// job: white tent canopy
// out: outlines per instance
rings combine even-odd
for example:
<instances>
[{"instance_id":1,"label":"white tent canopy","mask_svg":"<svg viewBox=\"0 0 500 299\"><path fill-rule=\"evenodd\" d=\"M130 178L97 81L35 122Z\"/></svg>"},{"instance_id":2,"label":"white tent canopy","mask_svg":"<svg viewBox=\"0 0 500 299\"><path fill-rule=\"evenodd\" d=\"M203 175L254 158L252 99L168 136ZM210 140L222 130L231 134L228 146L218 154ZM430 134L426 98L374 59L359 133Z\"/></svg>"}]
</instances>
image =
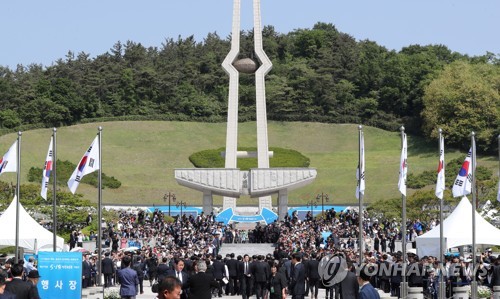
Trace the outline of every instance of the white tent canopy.
<instances>
[{"instance_id":1,"label":"white tent canopy","mask_svg":"<svg viewBox=\"0 0 500 299\"><path fill-rule=\"evenodd\" d=\"M19 247L36 251L42 247L49 245L53 246L53 233L44 228L29 215L21 204L19 204ZM2 230L0 233L0 247L15 246L16 234L16 199L15 197L9 206L0 217L0 226ZM57 247L61 249L64 247L64 239L58 236L56 238Z\"/></svg>"},{"instance_id":2,"label":"white tent canopy","mask_svg":"<svg viewBox=\"0 0 500 299\"><path fill-rule=\"evenodd\" d=\"M443 222L443 232L445 249L472 244L472 205L466 197L463 197L455 209ZM476 245L500 245L500 230L488 222L475 211L476 233ZM419 256L434 256L438 257L440 254L440 227L439 225L428 232L416 238L417 252Z\"/></svg>"}]
</instances>

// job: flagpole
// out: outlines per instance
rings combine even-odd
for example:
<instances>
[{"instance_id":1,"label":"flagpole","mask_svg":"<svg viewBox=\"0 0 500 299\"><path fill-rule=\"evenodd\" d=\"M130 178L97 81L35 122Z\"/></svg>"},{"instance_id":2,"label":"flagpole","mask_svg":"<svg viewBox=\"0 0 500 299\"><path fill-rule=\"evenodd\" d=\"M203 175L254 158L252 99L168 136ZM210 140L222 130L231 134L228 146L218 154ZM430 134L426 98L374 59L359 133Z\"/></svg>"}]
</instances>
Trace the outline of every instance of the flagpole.
<instances>
[{"instance_id":1,"label":"flagpole","mask_svg":"<svg viewBox=\"0 0 500 299\"><path fill-rule=\"evenodd\" d=\"M53 209L52 213L53 223L53 252L57 252L57 214L56 207L57 203L56 198L56 188L57 184L56 180L57 180L56 174L57 154L56 156L57 150L56 152L57 147L56 134L57 130L54 126L52 136L53 140L52 155L52 159L53 187Z\"/></svg>"},{"instance_id":2,"label":"flagpole","mask_svg":"<svg viewBox=\"0 0 500 299\"><path fill-rule=\"evenodd\" d=\"M98 152L99 158L98 181L98 214L97 218L98 222L98 250L97 255L98 253L97 273L98 283L97 281L98 286L101 282L102 268L101 269L102 251L102 157L102 128L100 125L98 128L98 136L99 154ZM104 293L104 283L103 285L103 295Z\"/></svg>"},{"instance_id":3,"label":"flagpole","mask_svg":"<svg viewBox=\"0 0 500 299\"><path fill-rule=\"evenodd\" d=\"M402 238L402 271L401 294L401 298L406 299L407 297L406 262L407 257L406 256L406 195L402 194L402 222L401 226ZM405 129L403 125L400 129L401 133L401 146L403 149L404 143Z\"/></svg>"},{"instance_id":4,"label":"flagpole","mask_svg":"<svg viewBox=\"0 0 500 299\"><path fill-rule=\"evenodd\" d=\"M358 140L358 189L359 207L358 218L359 226L359 265L363 264L363 256L364 258L363 251L364 244L363 231L363 195L361 191L362 169L361 144L361 140L363 133L361 124L358 128L359 133Z\"/></svg>"},{"instance_id":5,"label":"flagpole","mask_svg":"<svg viewBox=\"0 0 500 299\"><path fill-rule=\"evenodd\" d=\"M476 132L471 132L471 148L472 146L471 155L471 168L472 166L471 175L472 173L471 180L472 206L472 270L472 274L471 291L472 299L477 299L477 284L475 272L476 272L476 223L475 219L476 209L475 171L476 161L475 133Z\"/></svg>"},{"instance_id":6,"label":"flagpole","mask_svg":"<svg viewBox=\"0 0 500 299\"><path fill-rule=\"evenodd\" d=\"M22 132L20 131L18 132L17 147L17 159L16 164L17 169L16 197L16 223L15 246L15 263L17 263L19 259L19 221L20 199L20 176L21 154L21 140Z\"/></svg>"},{"instance_id":7,"label":"flagpole","mask_svg":"<svg viewBox=\"0 0 500 299\"><path fill-rule=\"evenodd\" d=\"M443 213L444 207L443 209L444 204L443 202L444 194L441 195L440 202L440 257L439 259L441 263L442 267L440 268L439 287L439 299L446 299L446 284L444 278L444 274L443 272L445 264L444 257L445 253L444 232L444 220ZM444 155L444 142L441 128L439 128L439 145L440 165L441 163L441 155L445 156ZM443 163L444 165L444 160ZM439 177L439 172L438 175Z\"/></svg>"}]
</instances>

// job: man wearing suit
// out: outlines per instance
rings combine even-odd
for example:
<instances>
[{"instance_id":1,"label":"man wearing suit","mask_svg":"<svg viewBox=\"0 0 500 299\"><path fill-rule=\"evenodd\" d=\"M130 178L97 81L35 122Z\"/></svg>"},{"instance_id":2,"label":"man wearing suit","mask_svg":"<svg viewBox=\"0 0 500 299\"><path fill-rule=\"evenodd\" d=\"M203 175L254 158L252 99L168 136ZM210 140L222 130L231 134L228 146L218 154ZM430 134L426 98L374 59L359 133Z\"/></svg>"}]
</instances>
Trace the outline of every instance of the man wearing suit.
<instances>
[{"instance_id":1,"label":"man wearing suit","mask_svg":"<svg viewBox=\"0 0 500 299\"><path fill-rule=\"evenodd\" d=\"M390 285L389 281L390 277L389 278L390 265L388 261L387 260L387 254L383 254L379 260L378 275L379 284L379 288L385 292L386 293L390 293Z\"/></svg>"},{"instance_id":2,"label":"man wearing suit","mask_svg":"<svg viewBox=\"0 0 500 299\"><path fill-rule=\"evenodd\" d=\"M402 261L402 257L400 254L396 254L395 257L396 258L396 262L391 265L391 269L390 273L391 273L390 279L391 291L391 296L394 296L400 298L400 285L402 281L402 274L403 268Z\"/></svg>"},{"instance_id":3,"label":"man wearing suit","mask_svg":"<svg viewBox=\"0 0 500 299\"><path fill-rule=\"evenodd\" d=\"M22 280L24 272L24 268L22 264L16 264L12 266L11 271L13 278L11 281L6 283L5 291L11 294L15 295L15 299L28 299L32 298L31 295L31 291L32 287L31 283Z\"/></svg>"},{"instance_id":4,"label":"man wearing suit","mask_svg":"<svg viewBox=\"0 0 500 299\"><path fill-rule=\"evenodd\" d=\"M83 255L84 259L82 263L82 288L86 288L90 286L91 280L91 272L92 266L88 258L88 254Z\"/></svg>"},{"instance_id":5,"label":"man wearing suit","mask_svg":"<svg viewBox=\"0 0 500 299\"><path fill-rule=\"evenodd\" d=\"M38 290L37 285L41 276L39 274L38 270L31 270L28 275L27 277L27 281L31 284L30 295L30 299L40 299L39 293Z\"/></svg>"},{"instance_id":6,"label":"man wearing suit","mask_svg":"<svg viewBox=\"0 0 500 299\"><path fill-rule=\"evenodd\" d=\"M318 290L320 282L320 278L318 270L319 261L317 260L317 256L315 252L311 252L311 258L308 262L306 268L306 278L308 282L309 288L311 292L311 298L313 298L317 299L318 297Z\"/></svg>"},{"instance_id":7,"label":"man wearing suit","mask_svg":"<svg viewBox=\"0 0 500 299\"><path fill-rule=\"evenodd\" d=\"M378 293L373 286L369 282L371 278L370 273L375 273L375 270L373 266L369 265L366 265L361 268L358 277L357 275L357 280L360 287L359 292L359 299L380 299L380 297Z\"/></svg>"},{"instance_id":8,"label":"man wearing suit","mask_svg":"<svg viewBox=\"0 0 500 299\"><path fill-rule=\"evenodd\" d=\"M496 286L500 286L500 257L499 255L496 259L492 268L491 289L492 288Z\"/></svg>"},{"instance_id":9,"label":"man wearing suit","mask_svg":"<svg viewBox=\"0 0 500 299\"><path fill-rule=\"evenodd\" d=\"M184 267L185 266L184 261L179 258L175 258L174 261L174 269L168 271L167 274L169 276L173 276L179 279L179 280L182 284L182 293L180 298L183 299L187 299L188 289L187 290L188 285L188 281L189 277L187 273L183 271Z\"/></svg>"},{"instance_id":10,"label":"man wearing suit","mask_svg":"<svg viewBox=\"0 0 500 299\"><path fill-rule=\"evenodd\" d=\"M127 255L122 258L121 264L122 263L123 268L118 270L118 280L120 283L120 294L121 298L126 299L134 299L138 293L138 289L139 281L136 271L130 268L131 260L130 256Z\"/></svg>"},{"instance_id":11,"label":"man wearing suit","mask_svg":"<svg viewBox=\"0 0 500 299\"><path fill-rule=\"evenodd\" d=\"M145 265L142 261L142 257L140 256L136 256L134 259L135 261L132 266L132 269L135 270L138 276L139 282L139 286L140 294L143 294L144 292L143 287L144 273Z\"/></svg>"},{"instance_id":12,"label":"man wearing suit","mask_svg":"<svg viewBox=\"0 0 500 299\"><path fill-rule=\"evenodd\" d=\"M170 269L170 268L167 263L168 260L167 257L163 257L162 260L162 262L157 266L157 270L156 275L158 282L163 280L168 274L168 272Z\"/></svg>"},{"instance_id":13,"label":"man wearing suit","mask_svg":"<svg viewBox=\"0 0 500 299\"><path fill-rule=\"evenodd\" d=\"M264 257L260 254L257 259L257 261L254 265L252 270L252 274L254 278L254 284L256 292L257 299L265 298L264 297L264 291L266 288L267 283L270 277L270 268L268 263L263 261Z\"/></svg>"},{"instance_id":14,"label":"man wearing suit","mask_svg":"<svg viewBox=\"0 0 500 299\"><path fill-rule=\"evenodd\" d=\"M216 256L216 260L212 262L214 263L212 264L213 268L213 275L218 284L218 296L222 298L222 287L224 283L223 280L224 277L228 278L228 273L226 265L222 262L222 257L220 254Z\"/></svg>"},{"instance_id":15,"label":"man wearing suit","mask_svg":"<svg viewBox=\"0 0 500 299\"><path fill-rule=\"evenodd\" d=\"M302 257L301 253L294 253L292 256L292 265L293 269L292 272L293 274L291 278L291 284L290 286L293 293L292 299L304 299L305 293L305 266L301 263Z\"/></svg>"},{"instance_id":16,"label":"man wearing suit","mask_svg":"<svg viewBox=\"0 0 500 299\"><path fill-rule=\"evenodd\" d=\"M231 252L230 257L231 258L226 261L226 265L228 269L229 277L228 289L228 293L232 296L236 295L236 292L239 291L238 274L238 262L235 258L235 254Z\"/></svg>"},{"instance_id":17,"label":"man wearing suit","mask_svg":"<svg viewBox=\"0 0 500 299\"><path fill-rule=\"evenodd\" d=\"M211 287L217 287L218 283L214 279L212 275L206 273L207 265L205 261L201 260L197 264L198 272L194 275L189 278L187 287L190 291L189 298L202 299L211 299Z\"/></svg>"},{"instance_id":18,"label":"man wearing suit","mask_svg":"<svg viewBox=\"0 0 500 299\"><path fill-rule=\"evenodd\" d=\"M15 295L5 290L6 285L7 273L2 269L0 269L0 298L5 299L15 299Z\"/></svg>"},{"instance_id":19,"label":"man wearing suit","mask_svg":"<svg viewBox=\"0 0 500 299\"><path fill-rule=\"evenodd\" d=\"M339 283L340 299L358 299L359 295L359 286L357 280L356 274L353 272L354 270L351 262L349 262L347 267L346 269L347 273L345 278Z\"/></svg>"},{"instance_id":20,"label":"man wearing suit","mask_svg":"<svg viewBox=\"0 0 500 299\"><path fill-rule=\"evenodd\" d=\"M239 269L240 291L243 299L246 299L251 296L251 290L253 289L252 266L251 268L252 263L250 263L249 259L249 255L245 254L243 258L243 260L239 265Z\"/></svg>"},{"instance_id":21,"label":"man wearing suit","mask_svg":"<svg viewBox=\"0 0 500 299\"><path fill-rule=\"evenodd\" d=\"M114 264L112 260L109 256L110 256L110 252L106 252L105 254L105 258L101 261L102 272L104 275L104 287L107 288L111 286L112 284L112 277L114 270Z\"/></svg>"}]
</instances>

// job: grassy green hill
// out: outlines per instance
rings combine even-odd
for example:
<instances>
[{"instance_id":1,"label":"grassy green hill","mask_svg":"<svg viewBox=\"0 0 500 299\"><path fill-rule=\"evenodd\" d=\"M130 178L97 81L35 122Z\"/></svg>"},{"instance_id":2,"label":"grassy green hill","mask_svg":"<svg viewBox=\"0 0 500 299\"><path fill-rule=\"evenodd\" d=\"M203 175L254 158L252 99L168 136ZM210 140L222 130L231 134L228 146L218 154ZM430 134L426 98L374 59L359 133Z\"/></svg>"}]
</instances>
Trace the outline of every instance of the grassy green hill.
<instances>
[{"instance_id":1,"label":"grassy green hill","mask_svg":"<svg viewBox=\"0 0 500 299\"><path fill-rule=\"evenodd\" d=\"M109 122L88 124L59 128L57 136L58 145L57 150L58 159L71 161L76 164L97 134L98 125L103 127L102 164L104 173L121 181L123 185L118 189L103 189L103 204L163 204L163 194L168 191L174 192L178 198L195 205L201 205L202 194L178 185L173 178L174 169L193 167L188 159L189 155L200 150L225 147L226 123L151 122ZM313 123L290 123L270 122L268 126L269 134L269 145L297 150L311 159L311 166L319 171L316 181L307 187L289 193L290 204L300 204L306 202L322 192L329 194L334 203L348 204L356 202L355 195L356 180L355 173L358 156L358 125L348 125ZM400 150L400 132L389 132L365 126L366 174L366 190L365 201L369 202L382 198L399 197L397 187ZM27 183L26 175L30 166L43 167L52 129L43 129L22 132L22 162L21 171L22 183ZM436 168L438 156L437 143L429 145L420 138L408 136L409 172L417 173ZM256 128L254 122L239 124L239 146L244 147L256 146ZM81 183L77 191L92 201L97 201L97 189ZM0 135L0 154L4 154L16 138L17 134ZM478 164L496 169L498 161L491 157L478 157ZM465 152L446 149L446 160L465 156ZM0 180L16 182L14 173L4 173ZM257 204L257 199L242 197L240 204ZM215 204L221 204L221 198L215 197Z\"/></svg>"}]
</instances>

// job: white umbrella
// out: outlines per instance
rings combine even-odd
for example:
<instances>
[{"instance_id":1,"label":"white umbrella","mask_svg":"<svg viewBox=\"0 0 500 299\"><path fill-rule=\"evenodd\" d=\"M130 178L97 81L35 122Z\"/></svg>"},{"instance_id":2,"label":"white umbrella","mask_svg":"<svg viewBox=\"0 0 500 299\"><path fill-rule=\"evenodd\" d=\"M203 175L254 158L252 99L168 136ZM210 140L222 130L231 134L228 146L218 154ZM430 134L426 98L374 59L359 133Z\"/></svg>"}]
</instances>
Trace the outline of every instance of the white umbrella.
<instances>
[{"instance_id":1,"label":"white umbrella","mask_svg":"<svg viewBox=\"0 0 500 299\"><path fill-rule=\"evenodd\" d=\"M127 252L136 251L140 249L140 248L133 246L129 247L120 249L122 251Z\"/></svg>"},{"instance_id":2,"label":"white umbrella","mask_svg":"<svg viewBox=\"0 0 500 299\"><path fill-rule=\"evenodd\" d=\"M72 252L76 252L89 253L89 250L86 249L81 247L76 247L71 250L69 251Z\"/></svg>"}]
</instances>

